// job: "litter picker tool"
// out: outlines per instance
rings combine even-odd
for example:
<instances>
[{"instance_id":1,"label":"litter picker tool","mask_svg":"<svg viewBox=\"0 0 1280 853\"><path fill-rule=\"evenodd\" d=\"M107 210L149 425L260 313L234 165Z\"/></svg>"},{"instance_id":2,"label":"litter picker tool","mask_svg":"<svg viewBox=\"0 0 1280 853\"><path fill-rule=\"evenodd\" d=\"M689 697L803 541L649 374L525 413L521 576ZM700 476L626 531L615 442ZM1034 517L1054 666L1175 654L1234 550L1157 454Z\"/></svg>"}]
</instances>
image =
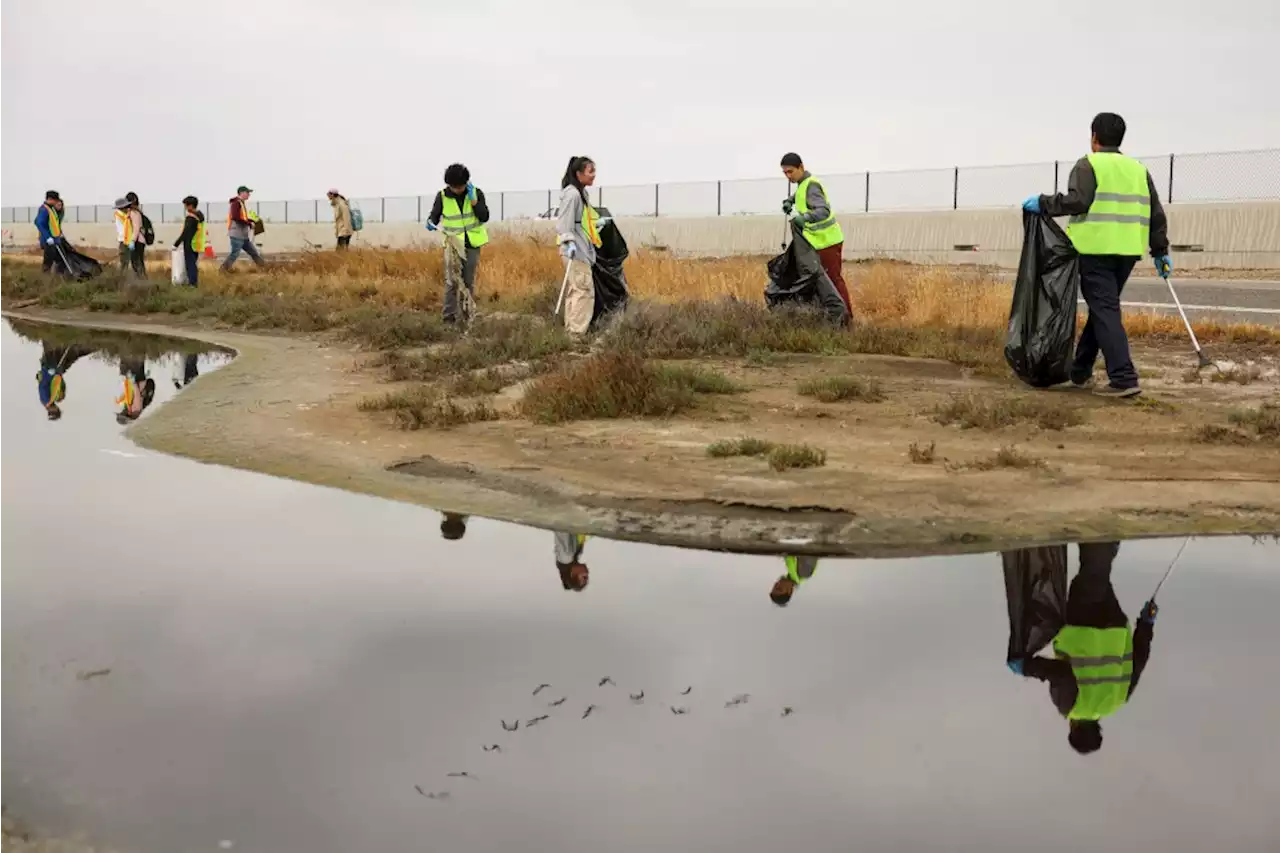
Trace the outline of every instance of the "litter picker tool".
<instances>
[{"instance_id":1,"label":"litter picker tool","mask_svg":"<svg viewBox=\"0 0 1280 853\"><path fill-rule=\"evenodd\" d=\"M557 301L553 312L553 316L559 316L566 293L568 279L570 274L572 260L569 260L566 264L565 274L563 278Z\"/></svg>"},{"instance_id":2,"label":"litter picker tool","mask_svg":"<svg viewBox=\"0 0 1280 853\"><path fill-rule=\"evenodd\" d=\"M1154 601L1157 595L1164 583L1170 576L1180 559L1187 545L1192 538L1188 536L1183 542L1170 565L1150 596L1150 600Z\"/></svg>"},{"instance_id":3,"label":"litter picker tool","mask_svg":"<svg viewBox=\"0 0 1280 853\"><path fill-rule=\"evenodd\" d=\"M1174 288L1173 283L1170 277L1164 277L1175 305L1188 332L1198 361L1198 370L1211 366L1216 366L1205 354L1202 349Z\"/></svg>"}]
</instances>

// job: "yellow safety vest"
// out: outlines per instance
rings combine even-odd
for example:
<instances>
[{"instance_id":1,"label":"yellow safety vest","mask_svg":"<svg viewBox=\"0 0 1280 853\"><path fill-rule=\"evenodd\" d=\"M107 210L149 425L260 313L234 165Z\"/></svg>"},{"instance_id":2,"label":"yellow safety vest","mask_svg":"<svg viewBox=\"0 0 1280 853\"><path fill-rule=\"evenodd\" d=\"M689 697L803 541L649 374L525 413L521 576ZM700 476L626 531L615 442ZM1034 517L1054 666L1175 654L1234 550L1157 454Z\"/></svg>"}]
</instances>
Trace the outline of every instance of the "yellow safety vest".
<instances>
[{"instance_id":1,"label":"yellow safety vest","mask_svg":"<svg viewBox=\"0 0 1280 853\"><path fill-rule=\"evenodd\" d=\"M480 248L489 242L486 226L476 218L470 199L464 196L462 204L442 190L440 194L442 203L441 228L448 234L469 239L470 245L474 248Z\"/></svg>"},{"instance_id":2,"label":"yellow safety vest","mask_svg":"<svg viewBox=\"0 0 1280 853\"><path fill-rule=\"evenodd\" d=\"M1097 185L1093 202L1086 214L1072 215L1066 232L1078 253L1088 255L1110 255L1140 257L1146 253L1149 243L1151 199L1147 168L1140 162L1117 152L1094 152L1087 157L1095 173Z\"/></svg>"},{"instance_id":3,"label":"yellow safety vest","mask_svg":"<svg viewBox=\"0 0 1280 853\"><path fill-rule=\"evenodd\" d=\"M798 585L809 579L816 570L818 563L818 558L810 556L795 556L787 555L784 559L787 570L787 575L791 581ZM808 573L805 577L799 574L801 567L808 568Z\"/></svg>"},{"instance_id":4,"label":"yellow safety vest","mask_svg":"<svg viewBox=\"0 0 1280 853\"><path fill-rule=\"evenodd\" d=\"M1056 656L1069 661L1079 690L1076 701L1067 715L1070 720L1096 720L1114 713L1127 702L1133 673L1133 633L1128 627L1104 629L1067 625L1054 638L1053 644Z\"/></svg>"},{"instance_id":5,"label":"yellow safety vest","mask_svg":"<svg viewBox=\"0 0 1280 853\"><path fill-rule=\"evenodd\" d=\"M187 214L191 218L196 219L197 223L197 230L191 241L191 249L198 254L203 251L206 243L206 223L192 214Z\"/></svg>"},{"instance_id":6,"label":"yellow safety vest","mask_svg":"<svg viewBox=\"0 0 1280 853\"><path fill-rule=\"evenodd\" d=\"M843 234L823 185L820 181L811 175L798 185L795 196L795 210L808 214L807 191L810 183L816 183L826 201L830 215L825 219L814 223L805 222L802 234L815 250L821 250L843 242Z\"/></svg>"},{"instance_id":7,"label":"yellow safety vest","mask_svg":"<svg viewBox=\"0 0 1280 853\"><path fill-rule=\"evenodd\" d=\"M602 246L602 240L599 234L598 227L599 213L591 205L584 202L583 212L581 220L581 226L585 235L588 240L594 247L598 248Z\"/></svg>"},{"instance_id":8,"label":"yellow safety vest","mask_svg":"<svg viewBox=\"0 0 1280 853\"><path fill-rule=\"evenodd\" d=\"M123 210L117 209L114 214L121 236L119 241L127 246L134 244L133 224L128 210Z\"/></svg>"},{"instance_id":9,"label":"yellow safety vest","mask_svg":"<svg viewBox=\"0 0 1280 853\"><path fill-rule=\"evenodd\" d=\"M123 378L123 386L121 395L115 399L116 404L122 406L130 418L137 418L142 412L142 396L133 377L126 374Z\"/></svg>"},{"instance_id":10,"label":"yellow safety vest","mask_svg":"<svg viewBox=\"0 0 1280 853\"><path fill-rule=\"evenodd\" d=\"M49 215L49 227L51 236L56 237L62 237L62 232L60 222L60 215L55 207L47 203L43 205L48 211Z\"/></svg>"}]
</instances>

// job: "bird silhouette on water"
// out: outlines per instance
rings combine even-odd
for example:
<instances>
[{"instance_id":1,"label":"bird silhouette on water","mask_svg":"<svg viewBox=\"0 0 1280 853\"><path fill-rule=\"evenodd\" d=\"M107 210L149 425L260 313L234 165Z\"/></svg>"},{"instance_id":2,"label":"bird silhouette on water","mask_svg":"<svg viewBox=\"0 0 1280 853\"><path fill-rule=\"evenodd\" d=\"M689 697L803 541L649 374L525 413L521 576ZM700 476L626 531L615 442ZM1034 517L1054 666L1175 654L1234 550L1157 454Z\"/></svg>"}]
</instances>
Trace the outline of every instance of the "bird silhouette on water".
<instances>
[{"instance_id":1,"label":"bird silhouette on water","mask_svg":"<svg viewBox=\"0 0 1280 853\"><path fill-rule=\"evenodd\" d=\"M605 676L599 681L598 686L602 687L606 685L615 685L615 683L610 676Z\"/></svg>"},{"instance_id":2,"label":"bird silhouette on water","mask_svg":"<svg viewBox=\"0 0 1280 853\"><path fill-rule=\"evenodd\" d=\"M568 697L562 697L559 699L549 703L547 707L557 707L565 703Z\"/></svg>"},{"instance_id":3,"label":"bird silhouette on water","mask_svg":"<svg viewBox=\"0 0 1280 853\"><path fill-rule=\"evenodd\" d=\"M582 719L586 719L597 707L596 705L590 704L586 709L582 715Z\"/></svg>"},{"instance_id":4,"label":"bird silhouette on water","mask_svg":"<svg viewBox=\"0 0 1280 853\"><path fill-rule=\"evenodd\" d=\"M749 701L750 695L748 694L738 694L729 701L725 703L725 708L729 708L744 704Z\"/></svg>"},{"instance_id":5,"label":"bird silhouette on water","mask_svg":"<svg viewBox=\"0 0 1280 853\"><path fill-rule=\"evenodd\" d=\"M417 785L414 785L415 790L421 795L426 798L440 800L446 799L450 796L448 791L436 792L431 792L429 793L423 790L421 786Z\"/></svg>"},{"instance_id":6,"label":"bird silhouette on water","mask_svg":"<svg viewBox=\"0 0 1280 853\"><path fill-rule=\"evenodd\" d=\"M501 747L497 744L486 746L482 746L483 752L501 752Z\"/></svg>"},{"instance_id":7,"label":"bird silhouette on water","mask_svg":"<svg viewBox=\"0 0 1280 853\"><path fill-rule=\"evenodd\" d=\"M552 686L551 684L543 683L536 687L532 694L532 695L536 696L544 689Z\"/></svg>"},{"instance_id":8,"label":"bird silhouette on water","mask_svg":"<svg viewBox=\"0 0 1280 853\"><path fill-rule=\"evenodd\" d=\"M675 715L683 715L688 713L688 707L673 707L669 710Z\"/></svg>"},{"instance_id":9,"label":"bird silhouette on water","mask_svg":"<svg viewBox=\"0 0 1280 853\"><path fill-rule=\"evenodd\" d=\"M504 731L513 732L518 730L520 724L520 720L516 720L514 724L509 725L505 720L500 720L502 727Z\"/></svg>"},{"instance_id":10,"label":"bird silhouette on water","mask_svg":"<svg viewBox=\"0 0 1280 853\"><path fill-rule=\"evenodd\" d=\"M537 717L527 720L525 724L526 728L531 727L536 725L542 721L549 719L549 715L542 715Z\"/></svg>"},{"instance_id":11,"label":"bird silhouette on water","mask_svg":"<svg viewBox=\"0 0 1280 853\"><path fill-rule=\"evenodd\" d=\"M645 692L643 690L638 693L634 694L629 694L632 702L638 703L642 702L645 696Z\"/></svg>"},{"instance_id":12,"label":"bird silhouette on water","mask_svg":"<svg viewBox=\"0 0 1280 853\"><path fill-rule=\"evenodd\" d=\"M784 706L781 716L784 717L790 716L794 712L792 706Z\"/></svg>"},{"instance_id":13,"label":"bird silhouette on water","mask_svg":"<svg viewBox=\"0 0 1280 853\"><path fill-rule=\"evenodd\" d=\"M446 774L448 777L459 778L466 778L478 781L478 777L475 776L466 771L461 771L457 772L450 772Z\"/></svg>"},{"instance_id":14,"label":"bird silhouette on water","mask_svg":"<svg viewBox=\"0 0 1280 853\"><path fill-rule=\"evenodd\" d=\"M693 689L691 685L685 689L686 690L681 691L680 695L689 695Z\"/></svg>"}]
</instances>

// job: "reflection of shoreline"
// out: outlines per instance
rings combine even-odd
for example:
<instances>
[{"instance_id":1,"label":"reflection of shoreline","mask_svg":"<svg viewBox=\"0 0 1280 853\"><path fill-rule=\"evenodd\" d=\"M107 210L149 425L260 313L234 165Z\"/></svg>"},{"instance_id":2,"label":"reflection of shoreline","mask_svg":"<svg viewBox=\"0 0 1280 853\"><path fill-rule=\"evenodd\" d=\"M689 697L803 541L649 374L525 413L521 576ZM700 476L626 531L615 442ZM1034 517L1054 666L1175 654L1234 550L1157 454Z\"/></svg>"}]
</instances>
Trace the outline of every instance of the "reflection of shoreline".
<instances>
[{"instance_id":1,"label":"reflection of shoreline","mask_svg":"<svg viewBox=\"0 0 1280 853\"><path fill-rule=\"evenodd\" d=\"M1272 533L1280 529L1280 482L1224 481L1181 484L1196 489L1195 506L1183 512L1120 510L1086 501L1087 482L1073 486L1079 498L1071 515L1038 510L1019 495L994 518L955 498L942 505L952 517L943 517L936 495L898 495L900 502L872 515L813 509L785 511L731 498L684 500L629 496L638 489L633 481L620 484L617 492L569 484L536 464L480 464L474 456L487 448L468 430L401 432L385 428L356 410L356 402L370 394L369 373L360 373L361 352L311 339L110 320L86 313L60 312L28 317L75 326L188 336L188 340L233 347L239 356L129 428L127 435L142 446L207 462L550 530L567 529L608 538L723 551L878 557L981 552L1067 541L1140 538L1159 535ZM1180 484L1136 480L1129 488L1153 496Z\"/></svg>"}]
</instances>

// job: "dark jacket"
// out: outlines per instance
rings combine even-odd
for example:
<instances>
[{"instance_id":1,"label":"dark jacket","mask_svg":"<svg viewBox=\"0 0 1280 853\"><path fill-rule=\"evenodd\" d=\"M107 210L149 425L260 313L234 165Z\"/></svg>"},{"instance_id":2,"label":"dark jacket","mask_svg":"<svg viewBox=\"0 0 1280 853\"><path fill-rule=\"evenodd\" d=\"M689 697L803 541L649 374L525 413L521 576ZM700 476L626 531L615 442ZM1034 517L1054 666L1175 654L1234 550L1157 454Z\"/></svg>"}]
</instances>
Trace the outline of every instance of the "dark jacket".
<instances>
[{"instance_id":1,"label":"dark jacket","mask_svg":"<svg viewBox=\"0 0 1280 853\"><path fill-rule=\"evenodd\" d=\"M483 225L490 220L490 213L483 190L476 187L476 200L473 206L473 211L478 221ZM443 213L441 193L436 193L428 219L432 223L438 225ZM446 187L443 192L458 203L460 210L467 193L456 194ZM470 239L468 234L466 244L470 248Z\"/></svg>"},{"instance_id":2,"label":"dark jacket","mask_svg":"<svg viewBox=\"0 0 1280 853\"><path fill-rule=\"evenodd\" d=\"M191 242L197 235L199 224L205 221L203 213L197 210L193 215L184 216L184 229L173 245L177 247L182 247L185 253L197 254Z\"/></svg>"},{"instance_id":3,"label":"dark jacket","mask_svg":"<svg viewBox=\"0 0 1280 853\"><path fill-rule=\"evenodd\" d=\"M1077 701L1079 689L1069 661L1062 659L1053 659L1038 657L1028 657L1024 663L1023 675L1048 683L1051 701L1062 715L1066 716ZM1149 658L1154 627L1152 622L1139 621L1134 632L1134 651L1133 670L1127 697L1132 695Z\"/></svg>"},{"instance_id":4,"label":"dark jacket","mask_svg":"<svg viewBox=\"0 0 1280 853\"><path fill-rule=\"evenodd\" d=\"M1087 157L1083 157L1075 165L1069 175L1067 193L1040 195L1041 212L1049 216L1080 215L1086 213L1093 203L1097 189L1096 175ZM1151 176L1148 171L1151 214L1150 219L1149 244L1153 257L1168 254L1167 219ZM1102 148L1100 152L1120 153L1118 148Z\"/></svg>"}]
</instances>

